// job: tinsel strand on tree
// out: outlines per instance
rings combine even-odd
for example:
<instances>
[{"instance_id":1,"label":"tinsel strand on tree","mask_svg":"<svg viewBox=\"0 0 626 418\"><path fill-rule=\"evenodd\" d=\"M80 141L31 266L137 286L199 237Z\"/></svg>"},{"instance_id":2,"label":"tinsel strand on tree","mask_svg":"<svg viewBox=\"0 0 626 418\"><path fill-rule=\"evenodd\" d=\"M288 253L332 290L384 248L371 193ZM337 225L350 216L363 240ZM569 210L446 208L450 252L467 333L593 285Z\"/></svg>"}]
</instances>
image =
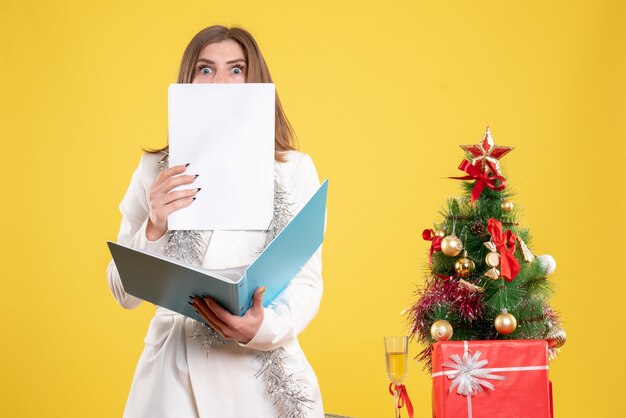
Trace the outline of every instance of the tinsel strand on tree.
<instances>
[{"instance_id":1,"label":"tinsel strand on tree","mask_svg":"<svg viewBox=\"0 0 626 418\"><path fill-rule=\"evenodd\" d=\"M431 344L438 341L455 340L532 339L547 339L551 359L555 357L559 349L565 342L565 334L558 316L548 303L553 288L548 277L554 270L555 263L551 255L535 256L530 249L531 237L529 231L518 224L516 211L498 161L514 148L495 145L488 127L481 142L475 145L461 145L468 155L458 167L467 175L450 178L462 180L464 193L462 197L449 199L441 212L442 220L423 232L423 239L430 242L427 280L415 293L417 300L408 311L411 337L426 346L416 358L430 370L430 354Z\"/></svg>"}]
</instances>

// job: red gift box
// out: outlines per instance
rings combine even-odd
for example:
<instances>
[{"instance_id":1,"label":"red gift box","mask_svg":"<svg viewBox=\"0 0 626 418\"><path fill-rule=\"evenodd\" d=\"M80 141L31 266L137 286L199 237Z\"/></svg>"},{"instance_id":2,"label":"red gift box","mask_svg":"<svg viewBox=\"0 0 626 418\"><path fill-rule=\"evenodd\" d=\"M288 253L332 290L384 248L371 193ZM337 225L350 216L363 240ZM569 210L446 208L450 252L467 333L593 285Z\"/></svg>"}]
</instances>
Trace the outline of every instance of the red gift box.
<instances>
[{"instance_id":1,"label":"red gift box","mask_svg":"<svg viewBox=\"0 0 626 418\"><path fill-rule=\"evenodd\" d=\"M543 340L498 340L496 341L452 341L435 343L432 350L433 390L432 396L433 418L552 418L551 388L548 376L547 342Z\"/></svg>"}]
</instances>

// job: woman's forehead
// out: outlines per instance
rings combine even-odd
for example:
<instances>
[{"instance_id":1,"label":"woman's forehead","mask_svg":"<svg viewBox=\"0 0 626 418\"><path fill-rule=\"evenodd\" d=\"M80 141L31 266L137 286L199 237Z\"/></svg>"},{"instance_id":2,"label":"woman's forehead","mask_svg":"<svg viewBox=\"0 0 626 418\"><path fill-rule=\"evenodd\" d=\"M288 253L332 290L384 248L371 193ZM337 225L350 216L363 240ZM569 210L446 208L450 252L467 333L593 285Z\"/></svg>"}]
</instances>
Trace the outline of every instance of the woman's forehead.
<instances>
[{"instance_id":1,"label":"woman's forehead","mask_svg":"<svg viewBox=\"0 0 626 418\"><path fill-rule=\"evenodd\" d=\"M204 58L216 62L227 62L239 59L245 59L244 53L242 48L236 41L229 39L222 41L208 44L203 47L197 59Z\"/></svg>"}]
</instances>

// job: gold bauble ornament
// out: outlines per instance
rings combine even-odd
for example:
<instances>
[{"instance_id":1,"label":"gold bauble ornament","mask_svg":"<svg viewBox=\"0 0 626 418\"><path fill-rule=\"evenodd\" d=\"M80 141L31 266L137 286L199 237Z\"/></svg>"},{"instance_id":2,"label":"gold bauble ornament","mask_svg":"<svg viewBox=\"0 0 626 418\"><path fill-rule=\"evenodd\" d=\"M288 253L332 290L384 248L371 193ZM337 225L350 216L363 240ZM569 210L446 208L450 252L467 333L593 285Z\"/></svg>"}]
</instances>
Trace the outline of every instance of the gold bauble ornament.
<instances>
[{"instance_id":1,"label":"gold bauble ornament","mask_svg":"<svg viewBox=\"0 0 626 418\"><path fill-rule=\"evenodd\" d=\"M499 253L495 252L490 252L486 254L485 260L486 264L490 267L495 267L499 266L500 262L500 257Z\"/></svg>"},{"instance_id":2,"label":"gold bauble ornament","mask_svg":"<svg viewBox=\"0 0 626 418\"><path fill-rule=\"evenodd\" d=\"M442 239L441 246L441 250L444 254L448 256L453 257L457 256L463 249L463 245L461 240L453 234Z\"/></svg>"},{"instance_id":3,"label":"gold bauble ornament","mask_svg":"<svg viewBox=\"0 0 626 418\"><path fill-rule=\"evenodd\" d=\"M498 333L506 335L514 332L517 326L517 322L514 316L504 309L502 313L497 316L494 321L494 325Z\"/></svg>"},{"instance_id":4,"label":"gold bauble ornament","mask_svg":"<svg viewBox=\"0 0 626 418\"><path fill-rule=\"evenodd\" d=\"M442 239L446 237L446 235L447 235L445 230L438 230L433 234L438 237Z\"/></svg>"},{"instance_id":5,"label":"gold bauble ornament","mask_svg":"<svg viewBox=\"0 0 626 418\"><path fill-rule=\"evenodd\" d=\"M431 335L434 340L439 341L448 341L452 337L453 333L453 329L450 323L446 320L436 320L431 327Z\"/></svg>"},{"instance_id":6,"label":"gold bauble ornament","mask_svg":"<svg viewBox=\"0 0 626 418\"><path fill-rule=\"evenodd\" d=\"M504 212L508 212L512 211L514 207L513 202L506 200L501 203L501 208Z\"/></svg>"},{"instance_id":7,"label":"gold bauble ornament","mask_svg":"<svg viewBox=\"0 0 626 418\"><path fill-rule=\"evenodd\" d=\"M566 334L563 328L558 326L550 330L545 339L548 343L548 348L560 348L565 344L566 340Z\"/></svg>"},{"instance_id":8,"label":"gold bauble ornament","mask_svg":"<svg viewBox=\"0 0 626 418\"><path fill-rule=\"evenodd\" d=\"M454 266L457 276L462 277L469 277L474 270L475 266L474 262L470 259L468 257L467 251L464 250L462 257L456 260Z\"/></svg>"}]
</instances>

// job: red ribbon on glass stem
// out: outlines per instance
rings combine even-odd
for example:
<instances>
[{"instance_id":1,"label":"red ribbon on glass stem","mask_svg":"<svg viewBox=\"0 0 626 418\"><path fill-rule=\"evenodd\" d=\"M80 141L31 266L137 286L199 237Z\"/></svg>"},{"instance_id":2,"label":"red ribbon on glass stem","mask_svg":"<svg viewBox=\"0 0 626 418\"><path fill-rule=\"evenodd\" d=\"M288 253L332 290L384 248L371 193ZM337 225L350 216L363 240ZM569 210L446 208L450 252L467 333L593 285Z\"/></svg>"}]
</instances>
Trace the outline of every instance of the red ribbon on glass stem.
<instances>
[{"instance_id":1,"label":"red ribbon on glass stem","mask_svg":"<svg viewBox=\"0 0 626 418\"><path fill-rule=\"evenodd\" d=\"M468 174L467 176L459 177L450 177L451 179L468 180L475 180L474 186L472 190L471 199L472 206L479 197L486 186L495 191L500 191L504 189L506 185L506 181L504 177L498 174L495 174L491 176L487 173L483 172L479 166L473 165L467 160L463 160L460 164L458 168ZM493 173L498 173L492 164L488 162L489 167ZM495 186L495 180L500 180L500 186Z\"/></svg>"},{"instance_id":2,"label":"red ribbon on glass stem","mask_svg":"<svg viewBox=\"0 0 626 418\"><path fill-rule=\"evenodd\" d=\"M505 279L506 281L511 282L520 271L520 265L514 255L516 244L515 246L516 237L510 229L503 233L501 223L495 219L489 218L487 228L492 237L492 241L498 249L500 253L500 268L501 274Z\"/></svg>"},{"instance_id":3,"label":"red ribbon on glass stem","mask_svg":"<svg viewBox=\"0 0 626 418\"><path fill-rule=\"evenodd\" d=\"M403 384L399 385L395 385L391 382L389 386L389 391L392 396L397 397L397 401L396 405L399 410L406 404L407 411L410 418L413 418L413 414L414 414L412 405L405 387Z\"/></svg>"},{"instance_id":4,"label":"red ribbon on glass stem","mask_svg":"<svg viewBox=\"0 0 626 418\"><path fill-rule=\"evenodd\" d=\"M425 229L422 234L423 239L428 241L432 241L429 256L429 263L432 271L432 259L434 251L441 251L441 244L442 238L436 235L434 229Z\"/></svg>"}]
</instances>

